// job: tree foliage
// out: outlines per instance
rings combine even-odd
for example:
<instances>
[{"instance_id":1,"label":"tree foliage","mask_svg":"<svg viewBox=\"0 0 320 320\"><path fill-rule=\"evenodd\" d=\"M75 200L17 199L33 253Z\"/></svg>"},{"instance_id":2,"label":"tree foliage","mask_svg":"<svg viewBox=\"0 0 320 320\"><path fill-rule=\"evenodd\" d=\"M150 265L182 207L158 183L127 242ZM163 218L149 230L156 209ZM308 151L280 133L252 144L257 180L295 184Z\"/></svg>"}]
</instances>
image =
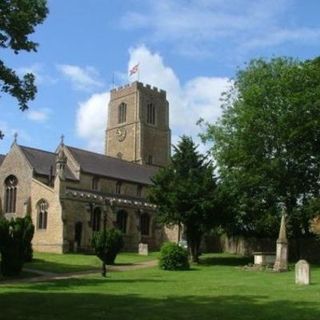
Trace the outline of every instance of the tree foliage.
<instances>
[{"instance_id":1,"label":"tree foliage","mask_svg":"<svg viewBox=\"0 0 320 320\"><path fill-rule=\"evenodd\" d=\"M203 136L204 140L213 142L212 153L217 162L222 183L221 188L225 197L225 204L234 217L228 231L236 233L276 236L280 203L284 203L289 219L289 235L294 236L308 235L309 231L310 210L305 210L306 204L313 198L319 196L320 184L319 178L320 166L320 117L320 58L304 62L286 58L275 58L270 60L260 59L251 61L244 70L238 72L231 88L223 97L223 115L216 124L207 124L206 132Z\"/></svg>"},{"instance_id":2,"label":"tree foliage","mask_svg":"<svg viewBox=\"0 0 320 320\"><path fill-rule=\"evenodd\" d=\"M167 225L174 225L183 226L186 236L189 248L193 261L198 261L200 243L204 232L210 228L219 221L215 207L215 197L216 183L213 174L213 168L210 162L202 155L197 152L196 147L191 138L183 136L178 144L174 149L174 153L170 165L161 169L153 179L153 184L150 188L149 193L149 197L150 201L158 206L158 215L159 221Z\"/></svg>"},{"instance_id":3,"label":"tree foliage","mask_svg":"<svg viewBox=\"0 0 320 320\"><path fill-rule=\"evenodd\" d=\"M34 27L43 22L47 15L48 11L46 4L46 0L0 0L0 48L12 50L16 55L21 51L26 51L28 52L37 50L37 43L29 40L28 36L34 32ZM36 88L34 84L34 75L30 73L25 74L23 77L19 77L15 71L9 67L0 59L0 91L9 94L17 99L19 106L22 111L28 108L27 102L34 99L36 92ZM4 137L0 130L0 138Z\"/></svg>"},{"instance_id":4,"label":"tree foliage","mask_svg":"<svg viewBox=\"0 0 320 320\"><path fill-rule=\"evenodd\" d=\"M30 258L30 253L31 243L34 233L34 226L30 217L31 216L27 216L23 218L18 218L10 220L10 221L0 216L0 242L1 264L1 273L5 276L12 276L19 275L22 270L23 265L26 260L26 258Z\"/></svg>"}]
</instances>

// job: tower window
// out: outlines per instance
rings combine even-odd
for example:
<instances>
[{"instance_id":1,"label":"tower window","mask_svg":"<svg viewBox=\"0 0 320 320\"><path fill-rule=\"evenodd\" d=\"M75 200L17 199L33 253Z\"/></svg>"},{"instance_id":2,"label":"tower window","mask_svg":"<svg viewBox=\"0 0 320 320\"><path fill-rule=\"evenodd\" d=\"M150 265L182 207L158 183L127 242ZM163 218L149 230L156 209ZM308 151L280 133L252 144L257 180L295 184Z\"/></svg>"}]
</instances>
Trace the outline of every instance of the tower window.
<instances>
[{"instance_id":1,"label":"tower window","mask_svg":"<svg viewBox=\"0 0 320 320\"><path fill-rule=\"evenodd\" d=\"M150 165L153 163L153 159L152 155L149 155L147 160L147 164L151 164Z\"/></svg>"},{"instance_id":2,"label":"tower window","mask_svg":"<svg viewBox=\"0 0 320 320\"><path fill-rule=\"evenodd\" d=\"M17 189L18 181L16 177L12 175L9 175L5 180L5 212L8 213L12 213L16 212L16 207Z\"/></svg>"},{"instance_id":3,"label":"tower window","mask_svg":"<svg viewBox=\"0 0 320 320\"><path fill-rule=\"evenodd\" d=\"M37 206L38 214L38 229L47 229L48 207L48 203L47 201L42 199L42 200L39 201Z\"/></svg>"},{"instance_id":4,"label":"tower window","mask_svg":"<svg viewBox=\"0 0 320 320\"><path fill-rule=\"evenodd\" d=\"M127 105L125 103L121 103L118 108L118 123L122 123L126 122L126 117Z\"/></svg>"},{"instance_id":5,"label":"tower window","mask_svg":"<svg viewBox=\"0 0 320 320\"><path fill-rule=\"evenodd\" d=\"M155 105L151 103L147 105L147 123L155 125Z\"/></svg>"}]
</instances>

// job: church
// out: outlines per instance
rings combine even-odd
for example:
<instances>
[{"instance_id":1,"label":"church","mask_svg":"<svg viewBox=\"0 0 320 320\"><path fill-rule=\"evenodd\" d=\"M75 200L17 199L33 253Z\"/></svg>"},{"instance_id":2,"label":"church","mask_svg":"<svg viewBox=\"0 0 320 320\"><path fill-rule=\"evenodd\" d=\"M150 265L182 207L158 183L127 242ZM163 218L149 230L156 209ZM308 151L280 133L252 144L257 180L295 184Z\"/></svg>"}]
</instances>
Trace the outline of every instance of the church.
<instances>
[{"instance_id":1,"label":"church","mask_svg":"<svg viewBox=\"0 0 320 320\"><path fill-rule=\"evenodd\" d=\"M110 101L108 107L108 120L105 136L105 154L95 153L64 144L63 138L55 151L51 152L20 145L15 139L7 155L0 155L0 214L7 218L31 215L35 228L33 247L35 251L62 253L80 251L90 251L92 234L104 228L118 227L124 235L125 250L137 251L139 243L147 243L150 249L157 249L165 240L178 241L176 229L164 228L156 222L156 206L147 200L147 191L152 182L152 178L160 168L166 166L170 160L171 134L169 126L169 105L165 91L137 82L111 90Z\"/></svg>"}]
</instances>

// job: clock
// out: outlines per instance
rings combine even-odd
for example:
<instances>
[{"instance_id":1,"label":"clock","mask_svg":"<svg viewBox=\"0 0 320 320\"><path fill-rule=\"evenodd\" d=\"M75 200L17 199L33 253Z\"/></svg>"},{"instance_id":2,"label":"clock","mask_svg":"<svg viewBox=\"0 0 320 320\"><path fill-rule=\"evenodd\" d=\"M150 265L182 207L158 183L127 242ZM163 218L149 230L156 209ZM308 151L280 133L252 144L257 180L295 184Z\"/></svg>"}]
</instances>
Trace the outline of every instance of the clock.
<instances>
[{"instance_id":1,"label":"clock","mask_svg":"<svg viewBox=\"0 0 320 320\"><path fill-rule=\"evenodd\" d=\"M119 143L120 142L124 141L126 137L126 133L127 133L125 128L119 128L117 129L116 130L116 135L118 139Z\"/></svg>"}]
</instances>

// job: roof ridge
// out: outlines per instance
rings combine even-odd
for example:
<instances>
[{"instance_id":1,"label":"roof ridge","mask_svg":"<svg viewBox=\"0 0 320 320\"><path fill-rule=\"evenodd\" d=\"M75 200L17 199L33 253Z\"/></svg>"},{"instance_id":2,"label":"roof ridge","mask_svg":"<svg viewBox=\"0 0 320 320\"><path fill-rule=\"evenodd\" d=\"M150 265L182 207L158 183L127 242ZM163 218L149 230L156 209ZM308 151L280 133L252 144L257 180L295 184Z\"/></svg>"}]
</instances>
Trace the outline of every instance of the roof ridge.
<instances>
[{"instance_id":1,"label":"roof ridge","mask_svg":"<svg viewBox=\"0 0 320 320\"><path fill-rule=\"evenodd\" d=\"M111 159L117 161L121 162L137 167L142 167L146 168L157 169L157 167L150 166L148 165L135 163L127 160L116 158L117 157L108 156L104 154L95 152L82 149L76 147L68 146L66 145L67 148L71 148L74 149L88 153L94 154L99 156L103 156L103 157Z\"/></svg>"},{"instance_id":2,"label":"roof ridge","mask_svg":"<svg viewBox=\"0 0 320 320\"><path fill-rule=\"evenodd\" d=\"M58 155L54 152L52 152L45 150L37 148L25 146L19 145L19 147L23 149L27 149L31 150L40 151L44 153L52 154L53 155Z\"/></svg>"}]
</instances>

